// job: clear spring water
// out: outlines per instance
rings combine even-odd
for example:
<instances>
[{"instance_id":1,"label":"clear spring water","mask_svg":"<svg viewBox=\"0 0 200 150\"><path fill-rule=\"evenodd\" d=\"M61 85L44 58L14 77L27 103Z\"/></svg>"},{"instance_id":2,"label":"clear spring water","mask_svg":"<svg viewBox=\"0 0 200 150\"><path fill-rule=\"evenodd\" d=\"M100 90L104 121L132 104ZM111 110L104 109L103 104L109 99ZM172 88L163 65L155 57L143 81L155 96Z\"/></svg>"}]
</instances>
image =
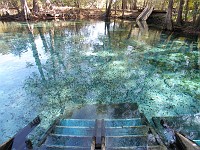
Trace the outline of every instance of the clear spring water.
<instances>
[{"instance_id":1,"label":"clear spring water","mask_svg":"<svg viewBox=\"0 0 200 150\"><path fill-rule=\"evenodd\" d=\"M93 104L131 102L137 102L141 111L143 111L149 119L154 116L172 116L182 114L192 114L199 113L200 107L200 37L196 36L185 37L181 35L170 33L165 33L155 29L141 30L135 22L116 21L110 23L106 23L102 21L61 21L57 22L43 22L26 24L13 22L9 23L0 23L0 138L0 143L4 142L39 114L42 118L42 122L36 131L38 136L42 134L47 128L50 123L57 117L64 108L70 111L85 104ZM39 138L35 134L35 139Z\"/></svg>"}]
</instances>

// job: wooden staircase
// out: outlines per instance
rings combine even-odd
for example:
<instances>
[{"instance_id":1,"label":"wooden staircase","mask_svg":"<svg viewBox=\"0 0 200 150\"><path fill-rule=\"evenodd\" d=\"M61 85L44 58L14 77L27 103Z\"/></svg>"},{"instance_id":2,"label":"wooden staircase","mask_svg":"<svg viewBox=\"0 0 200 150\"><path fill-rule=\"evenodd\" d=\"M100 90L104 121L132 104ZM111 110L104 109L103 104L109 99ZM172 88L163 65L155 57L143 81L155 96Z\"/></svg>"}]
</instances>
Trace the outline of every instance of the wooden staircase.
<instances>
[{"instance_id":1,"label":"wooden staircase","mask_svg":"<svg viewBox=\"0 0 200 150\"><path fill-rule=\"evenodd\" d=\"M156 134L144 118L139 112L139 110L136 114L134 109L134 115L130 118L123 118L118 115L111 114L117 118L112 118L106 117L95 119L62 119L55 125L50 133L47 138L45 142L39 149L44 150L95 150L99 149L106 150L133 150L137 149L148 150L162 150L166 149Z\"/></svg>"},{"instance_id":2,"label":"wooden staircase","mask_svg":"<svg viewBox=\"0 0 200 150\"><path fill-rule=\"evenodd\" d=\"M143 11L141 13L136 19L136 21L146 21L153 11L154 7L153 6L151 7L147 5Z\"/></svg>"},{"instance_id":3,"label":"wooden staircase","mask_svg":"<svg viewBox=\"0 0 200 150\"><path fill-rule=\"evenodd\" d=\"M95 120L71 119L61 119L57 125L54 128L47 138L43 146L42 145L42 149L51 150L63 150L67 149L72 150L86 150L91 149L91 145L93 140L93 135L95 131Z\"/></svg>"}]
</instances>

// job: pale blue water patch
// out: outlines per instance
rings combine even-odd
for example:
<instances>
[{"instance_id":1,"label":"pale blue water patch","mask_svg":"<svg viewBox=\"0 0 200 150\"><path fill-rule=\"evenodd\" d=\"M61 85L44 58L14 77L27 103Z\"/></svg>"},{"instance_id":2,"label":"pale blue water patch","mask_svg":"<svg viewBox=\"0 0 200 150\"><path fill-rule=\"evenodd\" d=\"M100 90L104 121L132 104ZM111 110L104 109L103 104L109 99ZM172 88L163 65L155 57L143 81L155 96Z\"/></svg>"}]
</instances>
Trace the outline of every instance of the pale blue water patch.
<instances>
[{"instance_id":1,"label":"pale blue water patch","mask_svg":"<svg viewBox=\"0 0 200 150\"><path fill-rule=\"evenodd\" d=\"M1 107L0 111L1 129L1 142L13 135L20 129L28 123L33 117L37 115L36 111L40 105L34 103L32 98L27 96L23 88L24 86L24 80L34 72L38 73L38 71L32 51L28 45L27 46L23 53L18 51L18 49L14 49L20 47L20 51L23 46L18 43L16 36L11 37L9 34L9 40L4 43L9 48L6 54L0 54L0 98L0 103ZM40 51L40 57L42 62L45 62L45 57L43 51ZM36 39L39 48L40 40ZM5 50L1 46L0 52ZM4 38L7 39L7 34L4 34ZM17 45L15 41L17 41Z\"/></svg>"},{"instance_id":2,"label":"pale blue water patch","mask_svg":"<svg viewBox=\"0 0 200 150\"><path fill-rule=\"evenodd\" d=\"M39 115L42 117L42 124L37 128L37 132L33 133L32 138L37 140L40 136L60 113L63 109L70 111L76 108L76 106L88 104L115 103L125 102L138 103L140 110L144 112L148 119L154 116L170 116L182 114L192 114L200 112L200 80L199 76L200 60L199 37L185 37L181 35L172 34L168 34L158 30L150 29L144 32L138 28L135 22L130 22L116 21L109 24L102 21L69 21L59 22L41 22L33 24L10 23L0 24L0 95L0 129L1 143L13 135L36 116Z\"/></svg>"}]
</instances>

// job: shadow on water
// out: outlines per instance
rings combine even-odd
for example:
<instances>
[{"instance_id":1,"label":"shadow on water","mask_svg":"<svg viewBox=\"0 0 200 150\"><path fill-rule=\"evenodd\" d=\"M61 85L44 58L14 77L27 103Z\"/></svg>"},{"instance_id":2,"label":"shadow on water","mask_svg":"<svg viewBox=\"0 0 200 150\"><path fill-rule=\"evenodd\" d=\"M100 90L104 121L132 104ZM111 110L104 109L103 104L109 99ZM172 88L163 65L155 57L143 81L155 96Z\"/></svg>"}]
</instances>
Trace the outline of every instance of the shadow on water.
<instances>
[{"instance_id":1,"label":"shadow on water","mask_svg":"<svg viewBox=\"0 0 200 150\"><path fill-rule=\"evenodd\" d=\"M89 22L51 22L31 24L18 24L15 30L6 28L2 31L6 36L2 38L0 45L11 39L7 44L7 51L1 51L0 53L5 55L10 53L19 56L23 56L31 50L33 62L27 62L27 58L22 58L26 63L26 67L30 69L30 73L25 77L21 78L24 85L17 87L25 91L24 98L28 108L32 105L36 108L35 113L40 114L46 122L41 125L39 132L46 129L48 123L55 119L63 108L71 111L77 105L94 104L127 103L138 103L140 110L144 112L148 118L155 116L164 116L188 113L194 114L199 112L200 101L200 87L199 68L200 64L199 43L199 37L185 37L172 33L165 33L161 31L147 28L143 30L134 22L130 22L115 20L111 22L103 22L99 21ZM12 37L15 31L17 38ZM6 136L10 133L4 133Z\"/></svg>"}]
</instances>

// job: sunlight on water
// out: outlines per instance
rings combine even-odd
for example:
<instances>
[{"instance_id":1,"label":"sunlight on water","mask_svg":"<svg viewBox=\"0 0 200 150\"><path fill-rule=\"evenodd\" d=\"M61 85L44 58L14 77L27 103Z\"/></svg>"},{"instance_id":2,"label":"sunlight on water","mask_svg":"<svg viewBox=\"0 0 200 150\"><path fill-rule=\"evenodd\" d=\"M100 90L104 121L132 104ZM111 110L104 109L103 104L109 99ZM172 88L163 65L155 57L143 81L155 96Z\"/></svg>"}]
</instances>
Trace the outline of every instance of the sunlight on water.
<instances>
[{"instance_id":1,"label":"sunlight on water","mask_svg":"<svg viewBox=\"0 0 200 150\"><path fill-rule=\"evenodd\" d=\"M0 107L0 131L0 144L12 136L36 116L40 115L43 121L37 130L37 134L33 133L36 139L44 132L52 121L65 109L69 112L84 104L118 103L125 102L138 103L140 110L145 113L148 119L154 116L172 116L180 114L192 114L199 113L200 103L200 60L199 37L184 37L183 35L169 34L153 29L146 31L139 29L135 22L116 21L109 24L101 21L85 22L58 22L42 22L28 25L25 23L0 23Z\"/></svg>"}]
</instances>

